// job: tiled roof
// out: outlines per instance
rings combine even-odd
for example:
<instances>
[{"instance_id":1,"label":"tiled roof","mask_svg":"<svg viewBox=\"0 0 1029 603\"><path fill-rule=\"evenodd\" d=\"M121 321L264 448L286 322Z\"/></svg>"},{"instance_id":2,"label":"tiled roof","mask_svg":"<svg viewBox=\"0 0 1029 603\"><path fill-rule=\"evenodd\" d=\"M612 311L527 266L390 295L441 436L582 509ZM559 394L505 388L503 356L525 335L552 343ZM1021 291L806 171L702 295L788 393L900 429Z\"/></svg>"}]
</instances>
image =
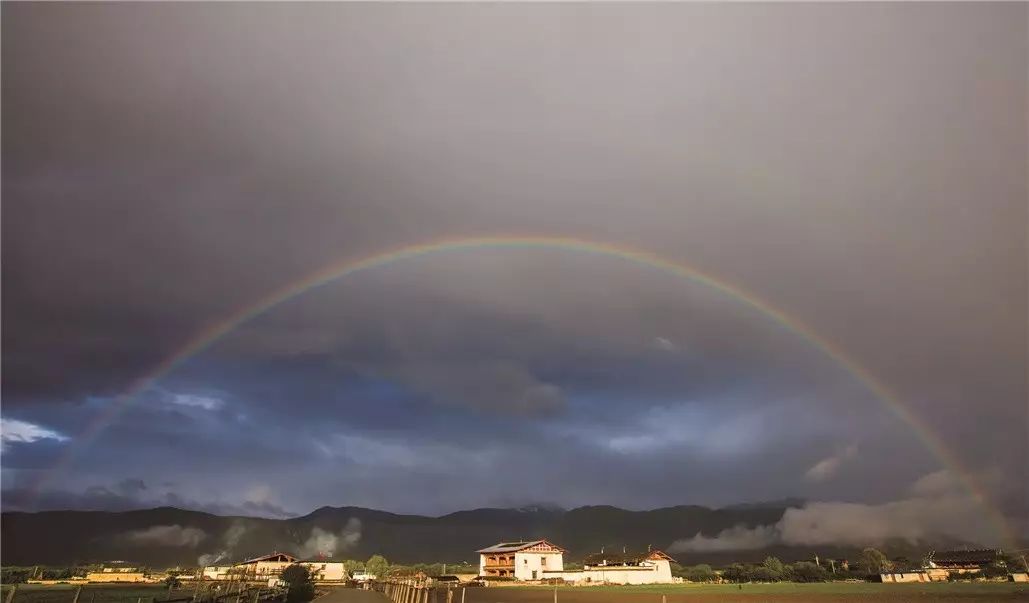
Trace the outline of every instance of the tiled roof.
<instances>
[{"instance_id":1,"label":"tiled roof","mask_svg":"<svg viewBox=\"0 0 1029 603\"><path fill-rule=\"evenodd\" d=\"M1000 555L999 551L991 549L982 549L978 550L967 550L941 551L933 552L930 556L930 560L937 565L985 565L995 562Z\"/></svg>"},{"instance_id":2,"label":"tiled roof","mask_svg":"<svg viewBox=\"0 0 1029 603\"><path fill-rule=\"evenodd\" d=\"M545 540L536 540L534 541L502 542L477 551L479 553L505 553L521 551L528 548L541 544L546 544L560 551L565 550Z\"/></svg>"},{"instance_id":3,"label":"tiled roof","mask_svg":"<svg viewBox=\"0 0 1029 603\"><path fill-rule=\"evenodd\" d=\"M623 553L619 552L590 554L584 558L583 564L587 566L637 564L646 560L655 560L662 559L674 562L671 557L659 550L654 549L650 551L642 553Z\"/></svg>"},{"instance_id":4,"label":"tiled roof","mask_svg":"<svg viewBox=\"0 0 1029 603\"><path fill-rule=\"evenodd\" d=\"M287 554L277 552L272 554L243 561L242 564L247 564L265 561L296 562L297 558Z\"/></svg>"}]
</instances>

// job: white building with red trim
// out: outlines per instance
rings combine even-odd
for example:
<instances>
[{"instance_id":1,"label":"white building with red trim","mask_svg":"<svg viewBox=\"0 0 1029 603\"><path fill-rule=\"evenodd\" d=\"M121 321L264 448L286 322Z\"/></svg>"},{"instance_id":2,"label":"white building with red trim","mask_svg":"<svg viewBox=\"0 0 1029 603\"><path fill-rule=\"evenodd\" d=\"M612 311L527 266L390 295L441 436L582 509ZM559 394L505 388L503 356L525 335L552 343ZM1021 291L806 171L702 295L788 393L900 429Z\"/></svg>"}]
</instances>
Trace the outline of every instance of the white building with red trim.
<instances>
[{"instance_id":1,"label":"white building with red trim","mask_svg":"<svg viewBox=\"0 0 1029 603\"><path fill-rule=\"evenodd\" d=\"M534 541L504 542L477 551L480 555L480 573L487 581L491 578L514 579L522 581L537 581L555 579L581 584L589 583L604 584L652 584L673 583L679 581L672 576L670 564L676 561L660 550L652 549L640 554L624 553L599 553L586 556L581 570L565 570L563 566L563 555L566 550L544 539Z\"/></svg>"},{"instance_id":2,"label":"white building with red trim","mask_svg":"<svg viewBox=\"0 0 1029 603\"><path fill-rule=\"evenodd\" d=\"M545 571L563 572L563 557L564 549L545 540L504 542L477 551L480 555L480 575L487 578L512 578L526 581L541 580Z\"/></svg>"}]
</instances>

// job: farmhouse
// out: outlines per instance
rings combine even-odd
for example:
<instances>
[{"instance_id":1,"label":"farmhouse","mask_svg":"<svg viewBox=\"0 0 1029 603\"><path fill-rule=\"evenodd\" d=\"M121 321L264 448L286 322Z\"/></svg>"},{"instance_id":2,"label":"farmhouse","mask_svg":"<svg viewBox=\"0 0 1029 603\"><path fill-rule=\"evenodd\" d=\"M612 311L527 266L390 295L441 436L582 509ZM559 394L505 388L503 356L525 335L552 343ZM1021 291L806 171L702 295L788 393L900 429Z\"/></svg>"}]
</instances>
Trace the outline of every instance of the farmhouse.
<instances>
[{"instance_id":1,"label":"farmhouse","mask_svg":"<svg viewBox=\"0 0 1029 603\"><path fill-rule=\"evenodd\" d=\"M348 575L345 566L344 561L339 559L319 558L312 558L299 563L308 569L313 580L317 582L340 582L348 579Z\"/></svg>"},{"instance_id":2,"label":"farmhouse","mask_svg":"<svg viewBox=\"0 0 1029 603\"><path fill-rule=\"evenodd\" d=\"M657 584L674 582L670 565L675 560L660 550L653 549L643 553L600 553L589 555L584 559L581 581L615 584Z\"/></svg>"},{"instance_id":3,"label":"farmhouse","mask_svg":"<svg viewBox=\"0 0 1029 603\"><path fill-rule=\"evenodd\" d=\"M261 581L278 577L287 566L297 563L297 558L287 554L277 552L272 554L244 561L234 566L233 570L241 570L246 579Z\"/></svg>"},{"instance_id":4,"label":"farmhouse","mask_svg":"<svg viewBox=\"0 0 1029 603\"><path fill-rule=\"evenodd\" d=\"M87 573L86 579L88 582L109 583L113 583L117 582L124 583L138 583L150 581L150 578L146 572L139 568L120 565L101 567L100 571Z\"/></svg>"},{"instance_id":5,"label":"farmhouse","mask_svg":"<svg viewBox=\"0 0 1029 603\"><path fill-rule=\"evenodd\" d=\"M566 550L545 540L504 542L477 551L480 555L480 575L486 577L501 577L522 580L540 580L544 572L551 571L561 572L563 568L563 554Z\"/></svg>"},{"instance_id":6,"label":"farmhouse","mask_svg":"<svg viewBox=\"0 0 1029 603\"><path fill-rule=\"evenodd\" d=\"M933 581L925 570L914 570L906 572L895 572L881 573L879 577L880 581L884 583L898 583L921 582L928 582Z\"/></svg>"},{"instance_id":7,"label":"farmhouse","mask_svg":"<svg viewBox=\"0 0 1029 603\"><path fill-rule=\"evenodd\" d=\"M931 552L927 559L927 567L932 568L944 569L955 572L964 571L976 571L997 561L1001 556L1001 551L990 549L981 549L977 550L964 550Z\"/></svg>"},{"instance_id":8,"label":"farmhouse","mask_svg":"<svg viewBox=\"0 0 1029 603\"><path fill-rule=\"evenodd\" d=\"M89 572L86 577L87 581L101 583L113 583L117 582L126 583L140 583L148 581L148 577L141 571L126 570L108 571L111 568L105 568L100 572Z\"/></svg>"},{"instance_id":9,"label":"farmhouse","mask_svg":"<svg viewBox=\"0 0 1029 603\"><path fill-rule=\"evenodd\" d=\"M567 551L545 540L504 542L477 551L480 555L480 576L487 578L511 578L523 581L532 581L557 579L577 583L638 584L674 583L670 565L674 560L664 552L654 549L640 554L614 553L600 553L589 555L584 559L582 570L563 570L563 554Z\"/></svg>"},{"instance_id":10,"label":"farmhouse","mask_svg":"<svg viewBox=\"0 0 1029 603\"><path fill-rule=\"evenodd\" d=\"M229 580L233 574L233 566L206 566L202 568L201 579L210 580Z\"/></svg>"}]
</instances>

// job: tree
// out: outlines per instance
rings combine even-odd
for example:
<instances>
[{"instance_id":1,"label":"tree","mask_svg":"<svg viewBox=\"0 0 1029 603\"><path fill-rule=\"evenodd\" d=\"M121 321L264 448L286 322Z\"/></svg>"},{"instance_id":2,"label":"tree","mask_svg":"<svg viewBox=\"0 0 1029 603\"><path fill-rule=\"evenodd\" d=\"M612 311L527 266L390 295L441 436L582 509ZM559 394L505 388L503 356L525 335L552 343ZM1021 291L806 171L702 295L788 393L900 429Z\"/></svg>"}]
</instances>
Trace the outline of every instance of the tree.
<instances>
[{"instance_id":1,"label":"tree","mask_svg":"<svg viewBox=\"0 0 1029 603\"><path fill-rule=\"evenodd\" d=\"M763 565L774 581L780 581L787 578L787 568L779 559L773 556L769 556L764 560Z\"/></svg>"},{"instance_id":2,"label":"tree","mask_svg":"<svg viewBox=\"0 0 1029 603\"><path fill-rule=\"evenodd\" d=\"M736 582L741 583L749 580L749 571L747 567L739 563L734 563L725 569L722 574L723 578L731 582Z\"/></svg>"},{"instance_id":3,"label":"tree","mask_svg":"<svg viewBox=\"0 0 1029 603\"><path fill-rule=\"evenodd\" d=\"M170 589L177 588L181 588L181 580L176 576L170 575L165 578L163 582L166 587Z\"/></svg>"},{"instance_id":4,"label":"tree","mask_svg":"<svg viewBox=\"0 0 1029 603\"><path fill-rule=\"evenodd\" d=\"M710 566L706 564L700 564L698 565L681 569L679 575L690 582L711 582L716 580L718 576Z\"/></svg>"},{"instance_id":5,"label":"tree","mask_svg":"<svg viewBox=\"0 0 1029 603\"><path fill-rule=\"evenodd\" d=\"M380 577L385 575L389 569L389 562L382 556L377 554L371 556L365 564L366 571L371 574L377 577Z\"/></svg>"},{"instance_id":6,"label":"tree","mask_svg":"<svg viewBox=\"0 0 1029 603\"><path fill-rule=\"evenodd\" d=\"M861 562L862 566L868 574L879 574L890 569L890 564L888 559L884 553L874 548L867 548L862 551L861 558Z\"/></svg>"},{"instance_id":7,"label":"tree","mask_svg":"<svg viewBox=\"0 0 1029 603\"><path fill-rule=\"evenodd\" d=\"M313 599L315 594L314 585L306 565L293 564L284 569L280 577L281 580L287 583L288 587L286 599L286 603L304 603Z\"/></svg>"},{"instance_id":8,"label":"tree","mask_svg":"<svg viewBox=\"0 0 1029 603\"><path fill-rule=\"evenodd\" d=\"M798 562L792 565L792 572L793 580L797 582L822 582L829 579L829 573L825 569L814 563L810 562Z\"/></svg>"}]
</instances>

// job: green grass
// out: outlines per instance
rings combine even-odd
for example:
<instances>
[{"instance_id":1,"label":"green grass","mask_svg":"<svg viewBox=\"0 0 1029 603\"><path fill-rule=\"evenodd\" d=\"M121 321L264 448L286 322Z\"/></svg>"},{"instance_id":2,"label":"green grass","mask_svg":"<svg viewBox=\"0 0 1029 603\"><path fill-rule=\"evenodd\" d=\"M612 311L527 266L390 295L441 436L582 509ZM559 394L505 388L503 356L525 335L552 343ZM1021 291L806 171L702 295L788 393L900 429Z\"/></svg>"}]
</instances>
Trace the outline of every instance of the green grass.
<instances>
[{"instance_id":1,"label":"green grass","mask_svg":"<svg viewBox=\"0 0 1029 603\"><path fill-rule=\"evenodd\" d=\"M797 583L743 584L741 589L737 584L666 584L623 586L611 585L583 586L562 586L557 588L581 591L615 591L625 593L699 594L726 595L742 593L776 595L807 595L869 595L889 593L894 594L938 594L1003 595L1015 593L1023 593L1029 596L1029 584L1005 582L952 582L893 584L854 582L828 582L824 583ZM506 588L545 589L552 590L552 586L519 586L503 587Z\"/></svg>"},{"instance_id":2,"label":"green grass","mask_svg":"<svg viewBox=\"0 0 1029 603\"><path fill-rule=\"evenodd\" d=\"M78 603L134 603L141 598L143 603L148 603L152 600L162 601L168 597L168 589L161 585L148 585L128 584L124 585L94 584L85 584L82 588ZM72 603L78 585L70 584L44 585L34 584L18 584L13 603ZM172 597L181 597L192 593L191 589L172 591ZM2 602L6 603L7 594L12 585L2 585Z\"/></svg>"}]
</instances>

